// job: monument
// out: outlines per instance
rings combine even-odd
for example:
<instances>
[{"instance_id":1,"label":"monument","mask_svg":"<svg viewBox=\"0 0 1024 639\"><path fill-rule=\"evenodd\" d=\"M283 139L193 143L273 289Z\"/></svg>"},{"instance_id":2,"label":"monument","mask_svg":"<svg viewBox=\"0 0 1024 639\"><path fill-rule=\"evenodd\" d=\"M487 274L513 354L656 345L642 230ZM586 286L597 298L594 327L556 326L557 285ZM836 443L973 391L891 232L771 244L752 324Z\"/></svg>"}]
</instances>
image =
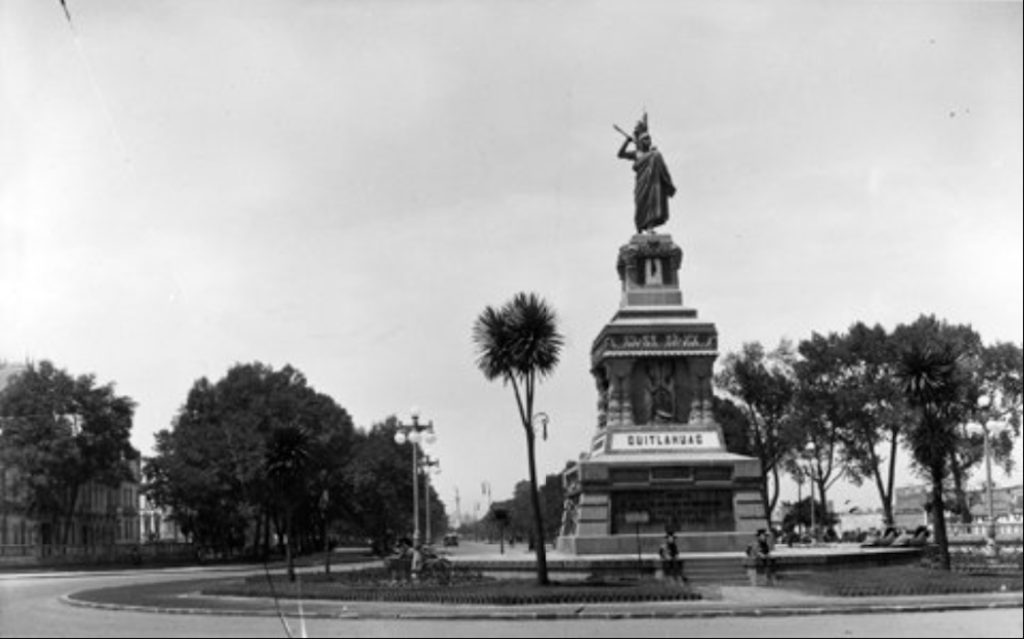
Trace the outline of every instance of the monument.
<instances>
[{"instance_id":1,"label":"monument","mask_svg":"<svg viewBox=\"0 0 1024 639\"><path fill-rule=\"evenodd\" d=\"M668 199L676 192L661 155L651 143L646 114L619 150L619 157L633 161L636 174L635 203L636 234L618 251L617 270L621 285L620 309L594 340L591 363L598 396L596 426L588 450L562 475L567 495L558 547L565 552L578 555L636 554L638 530L644 552L656 552L666 532L674 532L681 552L741 552L767 523L760 494L760 461L728 452L723 433L712 413L712 378L719 340L715 324L699 319L697 310L685 307L679 276L684 254L669 235L654 230L668 221Z\"/></svg>"}]
</instances>

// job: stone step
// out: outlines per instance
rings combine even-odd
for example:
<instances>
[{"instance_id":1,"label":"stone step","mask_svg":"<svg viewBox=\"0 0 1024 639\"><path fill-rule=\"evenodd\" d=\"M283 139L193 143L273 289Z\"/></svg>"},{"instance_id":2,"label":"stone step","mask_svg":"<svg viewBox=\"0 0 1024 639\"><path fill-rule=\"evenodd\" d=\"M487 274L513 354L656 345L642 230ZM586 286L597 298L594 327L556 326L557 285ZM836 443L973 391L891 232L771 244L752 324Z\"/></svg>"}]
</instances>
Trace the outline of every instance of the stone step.
<instances>
[{"instance_id":1,"label":"stone step","mask_svg":"<svg viewBox=\"0 0 1024 639\"><path fill-rule=\"evenodd\" d=\"M682 556L683 568L687 579L696 584L737 585L745 585L749 581L743 558L738 556L726 557L719 556L707 557ZM549 562L549 573L554 577L572 574L578 577L588 574L610 577L636 575L636 560L622 557L598 559L558 560ZM485 560L469 561L456 559L455 563L487 573L507 574L534 570L535 566L532 560L524 557L518 560L491 561ZM656 558L644 557L642 561L642 572L646 575L654 575L661 567L661 562Z\"/></svg>"},{"instance_id":2,"label":"stone step","mask_svg":"<svg viewBox=\"0 0 1024 639\"><path fill-rule=\"evenodd\" d=\"M734 585L745 585L749 580L742 560L698 560L690 559L684 561L684 573L688 580L695 583Z\"/></svg>"}]
</instances>

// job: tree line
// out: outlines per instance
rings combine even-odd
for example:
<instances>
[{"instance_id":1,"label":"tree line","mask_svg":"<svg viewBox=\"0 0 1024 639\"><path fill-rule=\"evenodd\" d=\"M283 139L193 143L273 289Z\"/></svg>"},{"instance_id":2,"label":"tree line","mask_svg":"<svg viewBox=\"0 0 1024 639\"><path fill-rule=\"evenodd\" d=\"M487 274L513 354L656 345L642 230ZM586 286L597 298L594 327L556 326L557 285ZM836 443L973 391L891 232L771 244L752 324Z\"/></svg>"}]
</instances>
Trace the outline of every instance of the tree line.
<instances>
[{"instance_id":1,"label":"tree line","mask_svg":"<svg viewBox=\"0 0 1024 639\"><path fill-rule=\"evenodd\" d=\"M361 543L368 540L382 553L413 529L413 473L410 449L395 442L398 423L393 416L365 430L355 427L349 414L328 396L315 391L300 372L287 365L279 371L259 363L235 366L216 384L200 378L192 388L172 427L156 435L156 455L145 464L148 493L157 504L169 508L174 519L197 543L233 547L266 556L276 544L287 554L329 548L333 537ZM447 528L447 513L432 486L429 495L431 523L442 534Z\"/></svg>"},{"instance_id":2,"label":"tree line","mask_svg":"<svg viewBox=\"0 0 1024 639\"><path fill-rule=\"evenodd\" d=\"M197 546L264 556L272 552L306 552L330 547L332 541L367 542L382 551L414 529L412 459L410 447L395 443L398 421L392 416L367 429L357 428L348 413L330 397L313 389L301 372L287 365L279 371L260 363L235 365L216 383L202 377L193 384L169 428L156 433L155 455L143 462L144 491ZM135 405L132 399L115 394L113 384L97 385L94 375L75 377L48 362L27 366L0 394L0 461L5 469L16 469L21 498L17 508L40 522L58 522L66 543L83 487L91 481L112 488L133 479L130 465L141 457L129 442ZM432 528L440 534L447 530L447 513L432 486L427 497Z\"/></svg>"},{"instance_id":3,"label":"tree line","mask_svg":"<svg viewBox=\"0 0 1024 639\"><path fill-rule=\"evenodd\" d=\"M531 483L527 480L523 480L515 484L512 499L493 502L487 513L476 521L464 523L459 530L459 534L493 542L502 539L513 542L525 541L532 548L535 544L536 534L532 508ZM562 474L552 474L546 476L543 484L539 487L538 496L544 524L544 541L549 544L556 540L561 530L565 496Z\"/></svg>"},{"instance_id":4,"label":"tree line","mask_svg":"<svg viewBox=\"0 0 1024 639\"><path fill-rule=\"evenodd\" d=\"M912 468L931 482L936 533L946 562L944 515L949 492L952 512L969 519L965 484L983 460L983 436L967 428L971 423L998 420L1007 425L990 439L995 462L1010 472L1014 464L1012 450L1021 430L1022 348L1010 343L985 344L974 328L924 316L891 331L857 322L843 333L815 334L795 345L784 341L772 351L755 342L724 358L715 382L724 395L713 404L730 450L760 458L765 511L772 514L778 505L781 477L786 474L813 481L822 502L838 480L874 484L887 521L892 523L897 463L901 451L909 451ZM334 400L310 387L303 374L288 365L279 371L259 363L236 365L219 381L196 380L170 428L156 434L156 455L145 463L146 491L199 544L269 553L274 538L286 553L328 546L332 534L373 540L379 548L387 548L397 536L412 530L412 464L408 448L394 442L398 424L394 417L361 430ZM130 476L130 464L140 456L128 443L135 404L89 375L76 378L46 362L30 366L0 393L0 461L19 470L28 514L62 523L66 538L81 489L88 481L114 486ZM519 528L531 527L532 538L548 538L557 526L559 500L542 503L534 452L539 425L534 414L535 385L555 371L563 342L552 307L535 295L519 294L503 306L486 308L473 327L478 366L486 378L511 386L527 445L530 480L519 486L510 507ZM443 506L431 490L429 513L438 533L448 524ZM544 544L536 544L539 583L547 583Z\"/></svg>"},{"instance_id":5,"label":"tree line","mask_svg":"<svg viewBox=\"0 0 1024 639\"><path fill-rule=\"evenodd\" d=\"M983 461L983 435L969 425L997 420L1007 426L991 435L993 461L1009 473L1014 469L1013 447L1021 432L1022 348L1012 343L985 344L973 327L948 323L931 315L891 330L858 322L842 333L815 334L796 345L785 341L771 351L758 343L750 343L724 358L715 382L725 396L715 408L735 451L757 457L762 462L762 494L766 513L777 510L782 475L813 482L823 504L831 488L840 480L875 486L887 525L894 523L894 499L898 458L906 451L913 470L932 484L930 505L940 546L945 544L944 514L947 509L969 523L971 515L965 485Z\"/></svg>"}]
</instances>

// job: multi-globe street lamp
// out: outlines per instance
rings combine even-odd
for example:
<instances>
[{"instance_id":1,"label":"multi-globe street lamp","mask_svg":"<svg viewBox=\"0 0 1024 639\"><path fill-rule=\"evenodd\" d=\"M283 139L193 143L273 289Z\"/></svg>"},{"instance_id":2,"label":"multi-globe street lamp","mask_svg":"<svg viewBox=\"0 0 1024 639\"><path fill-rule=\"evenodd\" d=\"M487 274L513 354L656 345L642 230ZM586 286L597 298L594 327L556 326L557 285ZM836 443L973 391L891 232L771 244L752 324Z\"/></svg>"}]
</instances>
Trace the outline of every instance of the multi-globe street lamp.
<instances>
[{"instance_id":1,"label":"multi-globe street lamp","mask_svg":"<svg viewBox=\"0 0 1024 639\"><path fill-rule=\"evenodd\" d=\"M969 431L976 432L980 431L983 437L986 478L987 520L985 530L985 535L988 540L994 541L996 537L996 521L994 503L992 472L992 449L991 441L992 431L1001 429L1003 425L1002 419L1009 411L1005 398L999 392L992 395L982 395L978 401L979 412L989 418L968 426Z\"/></svg>"},{"instance_id":2,"label":"multi-globe street lamp","mask_svg":"<svg viewBox=\"0 0 1024 639\"><path fill-rule=\"evenodd\" d=\"M429 451L426 451L420 461L420 466L423 472L424 478L425 539L426 544L431 544L433 540L431 528L431 511L430 488L430 475L440 473L440 462L429 457Z\"/></svg>"},{"instance_id":3,"label":"multi-globe street lamp","mask_svg":"<svg viewBox=\"0 0 1024 639\"><path fill-rule=\"evenodd\" d=\"M820 541L816 519L815 487L814 463L813 458L816 457L817 451L816 446L812 443L808 443L805 448L805 452L807 457L807 468L806 475L809 481L810 495L810 509L811 533L812 543L816 543Z\"/></svg>"},{"instance_id":4,"label":"multi-globe street lamp","mask_svg":"<svg viewBox=\"0 0 1024 639\"><path fill-rule=\"evenodd\" d=\"M431 444L437 441L432 421L421 425L419 410L414 407L411 412L411 424L398 423L394 441L401 446L407 442L411 444L412 452L413 494L413 515L414 523L413 540L414 544L422 543L419 521L419 447L420 443Z\"/></svg>"},{"instance_id":5,"label":"multi-globe street lamp","mask_svg":"<svg viewBox=\"0 0 1024 639\"><path fill-rule=\"evenodd\" d=\"M793 476L794 479L797 485L797 500L796 504L798 509L803 502L803 486L807 479L806 472L803 467L798 464ZM802 523L802 517L798 517L795 525L799 526L801 535L807 532L807 526ZM799 513L799 509L795 512Z\"/></svg>"}]
</instances>

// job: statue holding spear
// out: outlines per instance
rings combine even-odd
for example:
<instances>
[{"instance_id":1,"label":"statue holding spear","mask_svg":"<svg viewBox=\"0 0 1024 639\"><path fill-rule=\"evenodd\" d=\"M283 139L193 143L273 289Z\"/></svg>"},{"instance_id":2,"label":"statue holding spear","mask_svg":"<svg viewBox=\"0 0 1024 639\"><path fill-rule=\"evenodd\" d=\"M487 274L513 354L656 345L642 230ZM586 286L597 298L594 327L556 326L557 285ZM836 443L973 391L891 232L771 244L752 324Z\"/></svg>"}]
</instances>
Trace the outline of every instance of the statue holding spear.
<instances>
[{"instance_id":1,"label":"statue holding spear","mask_svg":"<svg viewBox=\"0 0 1024 639\"><path fill-rule=\"evenodd\" d=\"M647 113L637 124L632 137L615 124L614 128L626 138L618 152L618 158L632 161L636 179L634 192L635 206L635 222L637 233L649 232L653 233L655 228L666 223L669 218L668 198L673 197L676 191L660 151L652 143L648 127ZM634 148L630 150L631 143Z\"/></svg>"}]
</instances>

